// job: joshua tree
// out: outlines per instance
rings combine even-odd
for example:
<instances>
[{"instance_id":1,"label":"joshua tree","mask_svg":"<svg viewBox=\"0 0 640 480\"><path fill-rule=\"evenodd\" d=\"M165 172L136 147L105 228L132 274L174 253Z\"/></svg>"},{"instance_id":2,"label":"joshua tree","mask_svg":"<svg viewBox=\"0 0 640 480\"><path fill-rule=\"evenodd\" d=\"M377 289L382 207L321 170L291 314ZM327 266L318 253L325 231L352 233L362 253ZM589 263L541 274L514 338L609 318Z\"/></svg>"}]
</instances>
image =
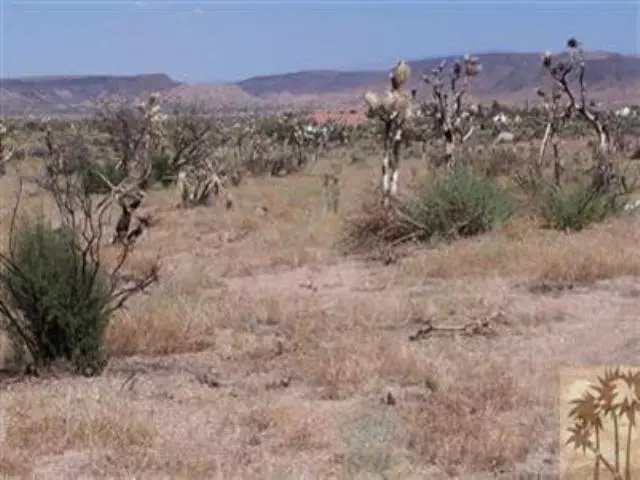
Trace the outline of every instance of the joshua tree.
<instances>
[{"instance_id":1,"label":"joshua tree","mask_svg":"<svg viewBox=\"0 0 640 480\"><path fill-rule=\"evenodd\" d=\"M449 167L454 167L456 160L456 146L462 144L470 138L475 128L473 121L478 111L470 108L465 110L463 106L463 99L468 90L471 80L482 70L477 58L466 55L464 57L455 61L449 75L449 92L445 92L445 81L442 77L447 64L445 60L428 74L423 75L423 81L431 87L432 102L424 102L422 106L422 113L435 120L436 128L445 140L445 161Z\"/></svg>"},{"instance_id":2,"label":"joshua tree","mask_svg":"<svg viewBox=\"0 0 640 480\"><path fill-rule=\"evenodd\" d=\"M537 95L543 99L548 118L544 137L541 144L538 159L538 170L541 166L547 145L551 142L554 155L554 175L556 183L560 184L561 167L558 151L559 141L559 133L565 123L577 113L590 124L598 137L597 158L594 180L594 185L600 187L607 186L611 178L613 166L609 159L610 155L611 140L609 126L605 123L603 114L597 110L593 102L588 102L586 98L585 69L585 57L580 43L574 38L570 38L566 44L568 58L557 59L548 51L543 54L542 64L553 80L553 85L549 93L541 88L537 89ZM577 74L577 85L570 86L571 74Z\"/></svg>"},{"instance_id":3,"label":"joshua tree","mask_svg":"<svg viewBox=\"0 0 640 480\"><path fill-rule=\"evenodd\" d=\"M410 72L409 66L403 61L398 61L392 69L389 76L390 88L386 96L382 97L370 91L364 93L363 98L368 108L367 117L377 119L383 123L383 144L384 154L382 164L382 205L388 205L390 196L397 196L398 173L400 158L400 152L404 129L407 118L411 115L411 101L415 95L415 91L409 92L404 91L403 87L407 82Z\"/></svg>"}]
</instances>

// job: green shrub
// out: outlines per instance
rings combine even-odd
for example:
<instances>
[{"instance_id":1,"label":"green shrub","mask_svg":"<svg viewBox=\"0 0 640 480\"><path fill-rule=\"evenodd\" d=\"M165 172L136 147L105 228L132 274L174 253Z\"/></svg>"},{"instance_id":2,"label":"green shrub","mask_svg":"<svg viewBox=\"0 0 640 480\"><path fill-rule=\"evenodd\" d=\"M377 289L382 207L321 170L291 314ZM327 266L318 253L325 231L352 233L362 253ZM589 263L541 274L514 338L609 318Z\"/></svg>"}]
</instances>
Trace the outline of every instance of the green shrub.
<instances>
[{"instance_id":1,"label":"green shrub","mask_svg":"<svg viewBox=\"0 0 640 480\"><path fill-rule=\"evenodd\" d=\"M530 176L526 177L518 177L518 183L530 198L538 214L542 219L546 228L577 231L581 230L593 223L602 221L608 217L617 215L623 211L627 195L622 195L617 191L598 189L594 187L592 181L583 179L569 185L558 186L537 176Z\"/></svg>"},{"instance_id":2,"label":"green shrub","mask_svg":"<svg viewBox=\"0 0 640 480\"><path fill-rule=\"evenodd\" d=\"M436 238L466 237L484 233L505 222L515 210L513 202L505 190L486 176L470 168L462 167L428 179L419 190L416 198L404 204L401 208L401 213L418 228L417 238L424 241Z\"/></svg>"},{"instance_id":3,"label":"green shrub","mask_svg":"<svg viewBox=\"0 0 640 480\"><path fill-rule=\"evenodd\" d=\"M167 187L171 185L173 181L171 169L171 156L167 153L156 152L151 155L152 178L154 183L160 183L163 187Z\"/></svg>"},{"instance_id":4,"label":"green shrub","mask_svg":"<svg viewBox=\"0 0 640 480\"><path fill-rule=\"evenodd\" d=\"M89 194L105 194L110 193L110 188L98 174L102 174L105 178L115 185L119 184L127 176L123 169L116 168L116 164L112 162L97 163L85 164L78 171L83 189Z\"/></svg>"},{"instance_id":5,"label":"green shrub","mask_svg":"<svg viewBox=\"0 0 640 480\"><path fill-rule=\"evenodd\" d=\"M418 190L416 196L396 209L388 209L380 205L380 192L371 192L357 210L350 213L342 224L335 246L344 254L371 254L414 239L423 242L427 242L456 237L466 237L486 232L501 224L509 218L515 210L513 201L504 189L498 184L491 181L487 176L468 168L454 170L428 179Z\"/></svg>"},{"instance_id":6,"label":"green shrub","mask_svg":"<svg viewBox=\"0 0 640 480\"><path fill-rule=\"evenodd\" d=\"M15 229L12 234L11 245L8 253L0 254L0 311L4 325L11 338L20 342L19 348L26 349L35 368L45 367L58 360L65 360L71 363L79 373L92 374L100 372L106 363L103 351L104 334L111 316L110 304L111 298L109 278L99 263L84 255L74 232L62 229L54 229L39 218Z\"/></svg>"}]
</instances>

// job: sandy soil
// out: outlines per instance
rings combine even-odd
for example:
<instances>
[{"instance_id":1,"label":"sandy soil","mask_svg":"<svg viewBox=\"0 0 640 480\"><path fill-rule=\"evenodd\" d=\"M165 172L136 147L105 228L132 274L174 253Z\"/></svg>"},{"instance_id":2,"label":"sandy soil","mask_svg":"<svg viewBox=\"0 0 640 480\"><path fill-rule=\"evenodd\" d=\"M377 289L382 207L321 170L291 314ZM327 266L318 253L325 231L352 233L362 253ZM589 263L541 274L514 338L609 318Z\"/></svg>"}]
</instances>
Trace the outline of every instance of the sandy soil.
<instances>
[{"instance_id":1,"label":"sandy soil","mask_svg":"<svg viewBox=\"0 0 640 480\"><path fill-rule=\"evenodd\" d=\"M152 192L147 207L161 221L143 241L132 262L135 270L159 254L162 264L161 282L116 317L109 329L108 346L112 359L102 377L87 379L55 374L38 379L6 379L1 391L0 472L9 476L45 478L114 477L173 477L237 479L325 479L556 478L559 448L558 368L563 365L632 364L640 357L640 331L637 327L640 261L637 252L640 224L633 218L616 220L576 234L545 232L532 221L512 223L496 233L435 248L404 247L392 265L339 256L333 247L338 230L348 214L328 215L321 210L321 183L318 166L306 174L281 180L250 180L233 192L237 205L228 212L220 205L183 212L173 209L173 200L166 192ZM353 165L344 174L343 206L355 205L379 172L373 162L368 169ZM428 323L438 327L456 327L416 340L409 339ZM4 199L12 198L16 183L7 176L0 181ZM454 328L481 324L486 328L469 334ZM10 209L6 199L1 215L5 225Z\"/></svg>"}]
</instances>

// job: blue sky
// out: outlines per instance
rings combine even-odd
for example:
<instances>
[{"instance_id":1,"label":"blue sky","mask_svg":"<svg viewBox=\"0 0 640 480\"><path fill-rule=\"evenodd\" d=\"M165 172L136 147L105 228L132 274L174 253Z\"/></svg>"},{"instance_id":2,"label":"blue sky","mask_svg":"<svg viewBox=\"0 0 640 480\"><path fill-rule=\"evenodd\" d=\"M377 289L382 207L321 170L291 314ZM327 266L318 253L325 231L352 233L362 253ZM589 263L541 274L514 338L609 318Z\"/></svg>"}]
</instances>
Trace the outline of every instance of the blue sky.
<instances>
[{"instance_id":1,"label":"blue sky","mask_svg":"<svg viewBox=\"0 0 640 480\"><path fill-rule=\"evenodd\" d=\"M2 12L0 35L0 77L40 75L124 74L164 72L176 79L189 82L230 81L257 75L313 69L380 68L399 58L420 58L454 53L496 51L536 51L560 49L568 36L573 35L583 41L588 49L608 50L637 55L640 48L640 0L525 1L517 0L353 1L326 0L236 1L177 1L157 0L137 1L61 0L1 0Z\"/></svg>"}]
</instances>

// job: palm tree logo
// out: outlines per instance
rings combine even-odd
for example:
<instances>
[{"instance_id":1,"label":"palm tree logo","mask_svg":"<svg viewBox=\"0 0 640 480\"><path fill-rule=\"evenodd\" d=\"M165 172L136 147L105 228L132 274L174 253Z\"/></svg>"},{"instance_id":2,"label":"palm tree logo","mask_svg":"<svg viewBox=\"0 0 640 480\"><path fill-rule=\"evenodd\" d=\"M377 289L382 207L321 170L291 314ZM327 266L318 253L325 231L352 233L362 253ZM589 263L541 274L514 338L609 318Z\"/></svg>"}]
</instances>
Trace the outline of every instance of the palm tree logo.
<instances>
[{"instance_id":1,"label":"palm tree logo","mask_svg":"<svg viewBox=\"0 0 640 480\"><path fill-rule=\"evenodd\" d=\"M563 448L573 448L583 454L593 458L592 479L631 480L633 472L636 477L640 472L640 466L632 460L634 449L640 450L639 442L635 441L638 434L636 420L636 415L640 410L640 369L629 369L625 372L619 367L605 369L604 374L597 377L595 382L590 383L578 398L571 399L568 415L569 425L567 429L568 437Z\"/></svg>"}]
</instances>

